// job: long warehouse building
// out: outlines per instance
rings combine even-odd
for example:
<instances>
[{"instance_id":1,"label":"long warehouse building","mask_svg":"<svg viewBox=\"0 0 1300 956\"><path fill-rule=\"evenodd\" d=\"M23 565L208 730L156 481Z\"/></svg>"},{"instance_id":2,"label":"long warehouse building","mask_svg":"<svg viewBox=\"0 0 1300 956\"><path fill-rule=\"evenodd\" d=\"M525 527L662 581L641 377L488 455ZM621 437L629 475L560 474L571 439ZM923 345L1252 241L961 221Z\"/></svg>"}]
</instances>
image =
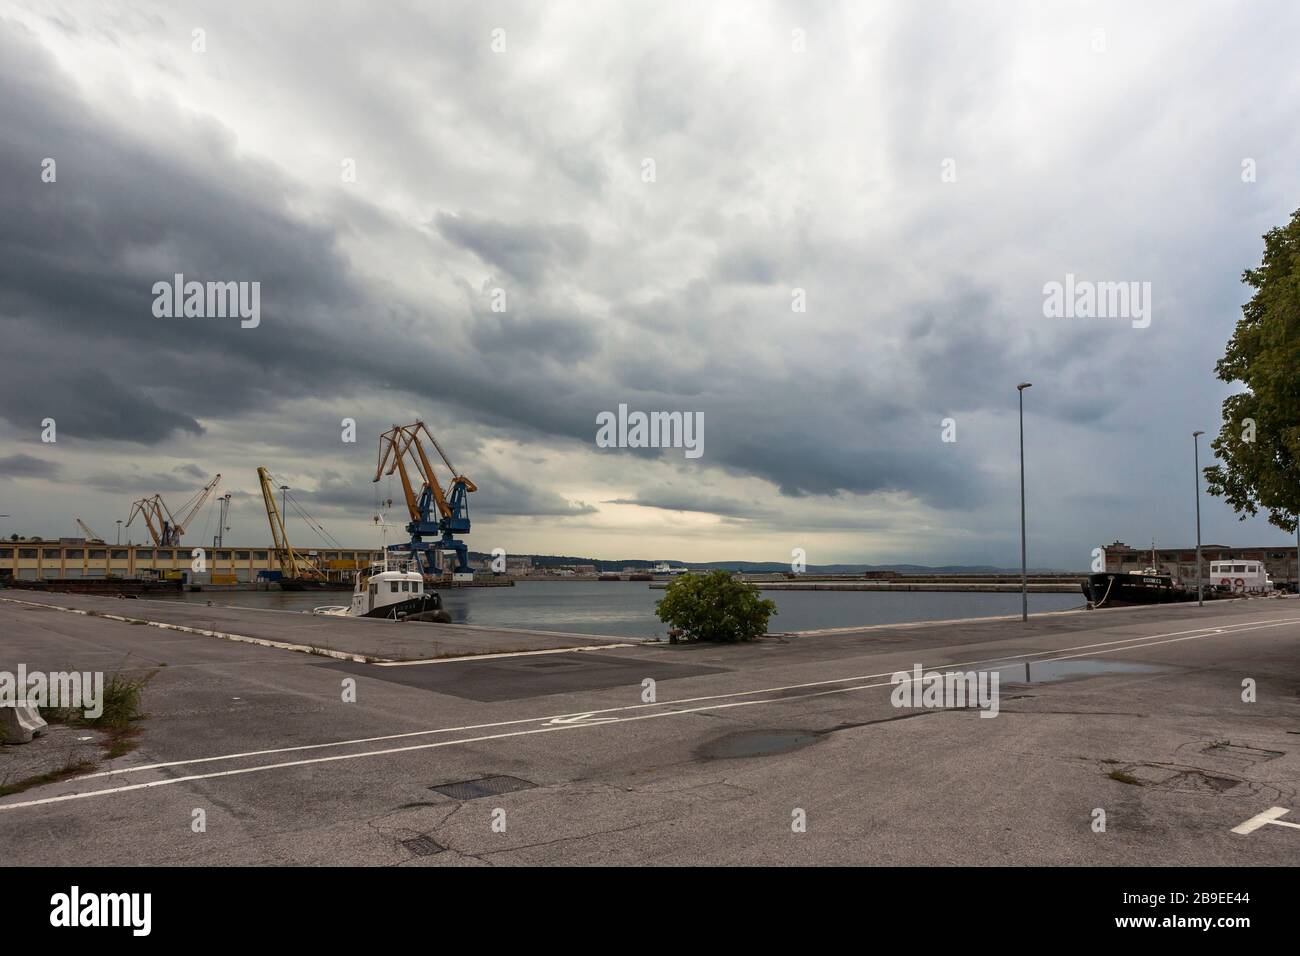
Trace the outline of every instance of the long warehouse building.
<instances>
[{"instance_id":1,"label":"long warehouse building","mask_svg":"<svg viewBox=\"0 0 1300 956\"><path fill-rule=\"evenodd\" d=\"M147 545L110 545L84 539L43 540L0 541L0 581L9 578L32 580L117 577L170 579L191 582L198 578L213 583L250 583L273 580L279 575L280 566L273 548L206 547L207 573L200 576L192 573L192 546L162 547ZM327 550L299 550L325 571L332 580L349 580L356 571L382 559L381 549L359 549Z\"/></svg>"}]
</instances>

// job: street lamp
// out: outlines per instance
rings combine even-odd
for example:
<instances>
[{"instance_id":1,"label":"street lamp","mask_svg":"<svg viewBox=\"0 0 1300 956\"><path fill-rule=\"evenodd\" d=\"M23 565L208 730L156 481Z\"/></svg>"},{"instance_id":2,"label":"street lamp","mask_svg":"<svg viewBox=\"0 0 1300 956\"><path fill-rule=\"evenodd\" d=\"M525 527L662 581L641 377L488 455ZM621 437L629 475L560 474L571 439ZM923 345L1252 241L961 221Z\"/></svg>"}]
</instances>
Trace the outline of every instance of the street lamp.
<instances>
[{"instance_id":1,"label":"street lamp","mask_svg":"<svg viewBox=\"0 0 1300 956\"><path fill-rule=\"evenodd\" d=\"M1193 432L1192 436L1194 440L1194 461L1196 500L1196 555L1198 606L1203 607L1203 581L1201 543L1201 529L1199 499L1199 436L1203 435L1204 431L1198 430Z\"/></svg>"},{"instance_id":2,"label":"street lamp","mask_svg":"<svg viewBox=\"0 0 1300 956\"><path fill-rule=\"evenodd\" d=\"M282 526L287 522L287 507L286 503L287 499L287 491L290 487L286 485L282 485L278 487L282 492L281 522Z\"/></svg>"},{"instance_id":3,"label":"street lamp","mask_svg":"<svg viewBox=\"0 0 1300 956\"><path fill-rule=\"evenodd\" d=\"M1023 401L1023 393L1025 389L1032 387L1032 383L1024 382L1017 385L1019 400L1020 438L1020 478L1021 500L1021 542L1022 576L1022 622L1027 622L1028 618L1027 599L1026 525L1025 512L1025 481L1024 456Z\"/></svg>"},{"instance_id":4,"label":"street lamp","mask_svg":"<svg viewBox=\"0 0 1300 956\"><path fill-rule=\"evenodd\" d=\"M117 525L117 536L116 545L120 546L120 539L123 522L123 519L117 519L116 523Z\"/></svg>"}]
</instances>

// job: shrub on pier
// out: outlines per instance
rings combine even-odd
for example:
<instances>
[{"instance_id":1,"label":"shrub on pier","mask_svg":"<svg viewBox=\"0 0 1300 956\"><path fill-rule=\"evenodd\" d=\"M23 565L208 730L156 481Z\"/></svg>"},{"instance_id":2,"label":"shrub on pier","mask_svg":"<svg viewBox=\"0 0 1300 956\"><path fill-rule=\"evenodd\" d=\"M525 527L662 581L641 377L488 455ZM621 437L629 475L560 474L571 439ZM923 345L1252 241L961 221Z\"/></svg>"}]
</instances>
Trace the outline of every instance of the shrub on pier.
<instances>
[{"instance_id":1,"label":"shrub on pier","mask_svg":"<svg viewBox=\"0 0 1300 956\"><path fill-rule=\"evenodd\" d=\"M775 601L761 598L758 586L732 578L727 572L718 570L704 575L688 574L678 577L668 585L663 598L655 604L659 619L681 633L685 639L718 642L736 642L754 640L766 634L769 617L777 612Z\"/></svg>"}]
</instances>

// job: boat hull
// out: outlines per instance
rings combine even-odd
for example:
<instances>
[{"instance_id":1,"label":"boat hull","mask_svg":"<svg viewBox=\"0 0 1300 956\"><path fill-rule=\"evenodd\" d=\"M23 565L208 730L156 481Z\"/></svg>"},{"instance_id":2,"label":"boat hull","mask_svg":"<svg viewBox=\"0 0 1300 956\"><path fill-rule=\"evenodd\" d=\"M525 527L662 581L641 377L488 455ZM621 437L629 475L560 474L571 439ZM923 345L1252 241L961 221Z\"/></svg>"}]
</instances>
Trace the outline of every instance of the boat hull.
<instances>
[{"instance_id":1,"label":"boat hull","mask_svg":"<svg viewBox=\"0 0 1300 956\"><path fill-rule=\"evenodd\" d=\"M451 620L442 610L441 597L436 591L412 598L378 607L363 615L358 615L363 617L395 620L399 619L432 620L436 617Z\"/></svg>"},{"instance_id":2,"label":"boat hull","mask_svg":"<svg viewBox=\"0 0 1300 956\"><path fill-rule=\"evenodd\" d=\"M1153 604L1178 603L1196 599L1196 593L1177 584L1167 575L1156 575L1117 573L1099 573L1090 575L1080 587L1093 608L1133 606Z\"/></svg>"}]
</instances>

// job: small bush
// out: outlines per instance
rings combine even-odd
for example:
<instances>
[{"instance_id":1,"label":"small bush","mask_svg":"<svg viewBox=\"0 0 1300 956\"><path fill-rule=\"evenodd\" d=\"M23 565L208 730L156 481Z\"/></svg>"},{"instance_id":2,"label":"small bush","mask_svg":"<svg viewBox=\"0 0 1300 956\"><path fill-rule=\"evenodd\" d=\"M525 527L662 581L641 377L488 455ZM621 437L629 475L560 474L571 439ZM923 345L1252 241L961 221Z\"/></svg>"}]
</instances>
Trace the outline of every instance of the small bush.
<instances>
[{"instance_id":1,"label":"small bush","mask_svg":"<svg viewBox=\"0 0 1300 956\"><path fill-rule=\"evenodd\" d=\"M758 586L734 579L727 572L719 570L704 575L688 574L680 576L669 584L662 599L656 603L656 612L661 621L681 631L687 640L731 643L758 639L766 633L770 616L777 613L775 601L761 598Z\"/></svg>"}]
</instances>

